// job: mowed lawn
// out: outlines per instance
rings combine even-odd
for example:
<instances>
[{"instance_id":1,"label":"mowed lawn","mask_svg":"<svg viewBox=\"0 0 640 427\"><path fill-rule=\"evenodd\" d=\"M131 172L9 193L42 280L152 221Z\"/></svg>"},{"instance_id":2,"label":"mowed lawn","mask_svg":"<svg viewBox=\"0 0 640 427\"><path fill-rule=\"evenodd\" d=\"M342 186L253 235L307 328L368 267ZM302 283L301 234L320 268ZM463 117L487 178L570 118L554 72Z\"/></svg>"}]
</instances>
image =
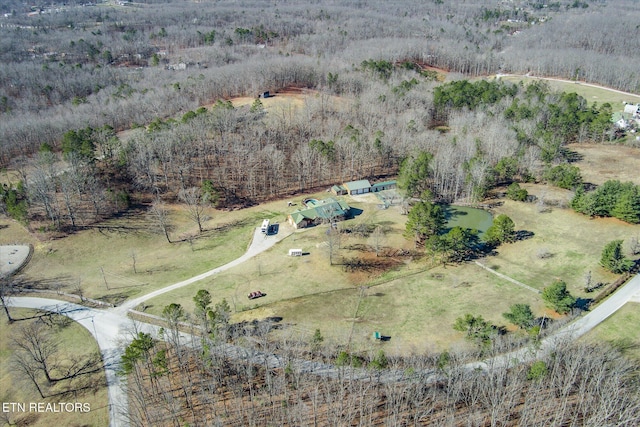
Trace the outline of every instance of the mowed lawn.
<instances>
[{"instance_id":1,"label":"mowed lawn","mask_svg":"<svg viewBox=\"0 0 640 427\"><path fill-rule=\"evenodd\" d=\"M600 185L609 180L618 180L622 182L632 182L637 185L640 185L640 174L638 169L640 164L640 149L622 145L580 144L572 144L567 147L579 155L579 160L573 163L580 168L584 181L593 184Z\"/></svg>"},{"instance_id":2,"label":"mowed lawn","mask_svg":"<svg viewBox=\"0 0 640 427\"><path fill-rule=\"evenodd\" d=\"M589 341L605 341L622 350L622 353L640 362L640 302L629 302L609 318L599 325L583 338Z\"/></svg>"},{"instance_id":3,"label":"mowed lawn","mask_svg":"<svg viewBox=\"0 0 640 427\"><path fill-rule=\"evenodd\" d=\"M223 211L210 209L205 213L211 218L204 223L205 232L198 234L196 225L190 221L181 205L169 205L171 229L169 233L172 243L167 242L165 236L159 232L150 216L143 210L118 218L111 219L63 238L45 240L42 235L28 233L23 227L8 219L0 219L0 226L5 225L0 231L0 244L33 243L35 248L34 256L22 276L37 287L60 290L64 292L77 293L78 284L85 296L117 303L188 278L224 264L240 256L247 250L256 229L265 217L274 222L285 222L288 203L281 200L238 211Z\"/></svg>"},{"instance_id":4,"label":"mowed lawn","mask_svg":"<svg viewBox=\"0 0 640 427\"><path fill-rule=\"evenodd\" d=\"M194 306L192 299L199 289L206 289L212 294L214 304L226 298L235 313L245 312L249 309L261 308L263 316L274 315L270 310L262 308L277 301L298 299L309 295L320 294L341 289L354 289L363 281L379 276L383 271L372 272L363 279L361 274L348 274L341 265L330 265L329 253L326 234L328 226L324 225L296 231L269 250L232 269L220 273L202 281L147 301L147 312L159 315L164 307L172 302L179 302L187 311L191 311ZM401 235L403 229L400 220L406 217L401 216L397 207L386 210L378 209L375 197L344 198L358 214L353 219L340 223L341 228L354 228L361 224L367 224L372 228L379 225L388 232L382 245L398 247L411 246ZM360 238L352 234L347 233L342 235L340 244L343 249L339 250L335 257L335 262L339 264L344 257L355 257L363 252L359 249L344 249L360 245L372 245L371 237ZM257 290L267 293L266 297L254 300L247 299L248 293ZM300 257L289 257L288 252L291 248L302 249L304 255ZM301 206L302 197L292 199L296 205L287 209L291 211ZM321 199L327 197L326 193L307 196ZM238 320L247 316L238 314ZM287 201L278 202L286 206Z\"/></svg>"},{"instance_id":5,"label":"mowed lawn","mask_svg":"<svg viewBox=\"0 0 640 427\"><path fill-rule=\"evenodd\" d=\"M96 372L78 377L71 382L63 381L50 388L46 387L44 377L38 379L47 397L42 399L33 384L22 374L17 372L12 361L14 350L12 339L23 325L37 320L33 319L21 320L8 324L4 311L0 317L2 324L0 328L0 401L5 402L22 402L28 404L32 402L37 403L76 402L89 404L90 412L52 413L42 413L34 412L6 414L12 425L36 426L104 426L108 425L108 399L104 372L101 368ZM54 340L58 341L56 359L64 364L72 357L82 357L99 351L97 344L87 330L75 322L69 322L65 327L53 326L50 330ZM32 310L12 308L11 313L13 318L18 319L30 318L38 313ZM57 394L65 389L78 391L64 394ZM59 375L62 373L54 370L54 374Z\"/></svg>"},{"instance_id":6,"label":"mowed lawn","mask_svg":"<svg viewBox=\"0 0 640 427\"><path fill-rule=\"evenodd\" d=\"M531 237L521 241L499 247L495 256L490 256L483 260L486 265L528 285L541 290L557 278L565 281L569 290L573 295L591 299L595 295L584 292L586 274L591 271L592 282L613 282L617 276L606 271L599 264L603 247L609 242L618 239L628 239L633 236L640 237L640 225L632 225L613 218L592 218L576 213L570 209L551 208L550 212L540 213L535 203L526 203L504 200L504 204L494 210L496 214L505 214L513 219L516 229L534 233ZM539 197L546 192L546 187L538 185L527 185L528 192Z\"/></svg>"},{"instance_id":7,"label":"mowed lawn","mask_svg":"<svg viewBox=\"0 0 640 427\"><path fill-rule=\"evenodd\" d=\"M436 266L428 256L414 258L407 256L375 257L372 238L350 233L344 233L336 260L359 258L387 264L348 272L343 265L329 265L325 225L310 229L297 231L270 250L235 268L149 301L147 312L158 315L167 304L178 302L189 312L193 312L193 297L200 288L210 290L214 304L226 298L234 313L233 322L277 315L306 335L318 328L330 340L344 344L346 338L354 346L371 346L370 336L376 330L393 338L385 344L390 350L401 352L417 349L442 350L465 343L462 335L451 328L455 319L467 313L481 315L495 324L506 325L502 315L514 303L529 303L538 317L546 313L540 296L490 274L472 263L446 267ZM71 291L79 279L85 295L114 300L142 294L193 276L237 258L249 245L253 231L264 217L284 224L287 213L300 205L303 197L325 198L325 192L294 197L234 212L213 211L204 237L189 242L167 243L163 235L153 232L149 218L137 218L139 229L119 230L119 226L135 224L131 219L110 220L110 230L87 230L62 239L36 244L36 254L25 272L27 276L65 284L66 291ZM557 278L564 279L573 295L588 298L595 296L584 292L586 274L591 270L592 282L611 282L616 278L598 266L601 250L608 241L640 234L640 226L633 226L614 219L591 219L567 209L553 208L548 213L539 213L536 204L504 200L503 205L495 208L494 214L505 213L513 219L517 229L532 233L531 238L499 247L496 253L481 260L485 265L540 290ZM386 231L382 244L393 251L413 250L413 243L403 236L406 219L396 206L381 210L374 195L345 199L359 214L353 219L340 224L342 228L356 229L358 224L366 224L370 229L378 225ZM188 221L178 206L172 206L173 238L194 231L194 224ZM525 185L530 193L538 196L568 198L571 194L538 185ZM12 241L20 238L20 229L14 225L0 231ZM266 293L266 297L250 301L246 295L256 289ZM302 257L288 257L290 248L300 248L307 254ZM133 272L132 252L136 255L137 274ZM288 200L297 204L292 208L287 206Z\"/></svg>"},{"instance_id":8,"label":"mowed lawn","mask_svg":"<svg viewBox=\"0 0 640 427\"><path fill-rule=\"evenodd\" d=\"M302 334L311 336L316 328L333 343L360 348L375 345L370 338L375 330L392 338L384 345L391 351L442 350L464 344L463 336L452 328L455 319L467 313L482 316L495 324L508 326L502 315L514 303L529 303L537 316L549 315L539 295L500 278L471 263L458 265L438 266L428 257L379 257L386 261L396 261L388 270L347 271L343 265L329 265L325 233L326 225L298 231L267 252L240 266L204 281L149 301L149 313L158 314L171 302L180 302L189 313L193 310L193 297L200 288L211 291L214 304L225 298L232 308L234 321L277 316ZM574 295L588 298L596 295L584 293L584 275L590 270L594 281L613 281L615 276L607 273L598 265L601 249L609 240L626 237L640 228L609 219L593 220L566 209L553 208L549 213L539 213L535 204L506 201L493 214L505 213L514 219L517 229L532 232L530 238L498 248L497 253L481 260L484 264L540 290L557 278L565 280ZM402 236L406 216L400 215L398 207L380 210L370 194L369 198L346 199L363 212L354 219L341 223L341 227L353 229L360 223L384 227L387 231L385 245L398 249L411 250L414 244ZM371 251L371 237L358 237L352 233L344 236L338 258L377 259ZM302 248L307 255L297 258L288 257L288 248ZM247 293L256 290L264 291L268 296L248 301ZM546 191L544 186L529 186L530 192ZM541 248L552 255L546 258L537 256ZM370 250L357 250L368 245Z\"/></svg>"}]
</instances>

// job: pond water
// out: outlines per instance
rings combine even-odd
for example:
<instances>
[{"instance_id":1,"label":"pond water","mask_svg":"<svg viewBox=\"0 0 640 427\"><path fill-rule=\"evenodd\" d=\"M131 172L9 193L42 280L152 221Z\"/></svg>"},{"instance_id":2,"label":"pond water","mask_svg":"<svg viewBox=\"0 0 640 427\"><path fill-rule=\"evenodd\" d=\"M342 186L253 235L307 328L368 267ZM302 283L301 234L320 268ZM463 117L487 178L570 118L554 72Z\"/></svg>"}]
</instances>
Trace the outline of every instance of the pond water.
<instances>
[{"instance_id":1,"label":"pond water","mask_svg":"<svg viewBox=\"0 0 640 427\"><path fill-rule=\"evenodd\" d=\"M447 220L447 231L456 226L464 228L476 229L480 231L480 238L485 233L488 228L492 225L493 219L492 215L487 211L480 209L470 207L462 206L449 205L444 207Z\"/></svg>"}]
</instances>

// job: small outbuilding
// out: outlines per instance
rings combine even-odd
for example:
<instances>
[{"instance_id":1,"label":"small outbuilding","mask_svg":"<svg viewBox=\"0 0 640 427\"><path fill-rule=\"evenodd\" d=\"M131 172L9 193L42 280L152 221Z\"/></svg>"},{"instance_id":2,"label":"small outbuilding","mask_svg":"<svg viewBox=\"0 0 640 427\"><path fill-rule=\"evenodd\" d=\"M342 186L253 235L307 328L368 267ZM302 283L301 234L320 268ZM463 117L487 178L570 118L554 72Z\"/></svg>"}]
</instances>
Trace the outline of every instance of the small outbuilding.
<instances>
[{"instance_id":1,"label":"small outbuilding","mask_svg":"<svg viewBox=\"0 0 640 427\"><path fill-rule=\"evenodd\" d=\"M387 190L394 189L398 186L395 180L390 180L392 181L386 181L377 183L372 185L371 188L371 192L377 192Z\"/></svg>"},{"instance_id":2,"label":"small outbuilding","mask_svg":"<svg viewBox=\"0 0 640 427\"><path fill-rule=\"evenodd\" d=\"M371 185L369 181L365 179L366 180L362 180L347 182L342 185L346 188L349 195L355 195L369 193L371 190Z\"/></svg>"},{"instance_id":3,"label":"small outbuilding","mask_svg":"<svg viewBox=\"0 0 640 427\"><path fill-rule=\"evenodd\" d=\"M630 114L633 116L640 116L640 104L626 104L624 107L624 113Z\"/></svg>"},{"instance_id":4,"label":"small outbuilding","mask_svg":"<svg viewBox=\"0 0 640 427\"><path fill-rule=\"evenodd\" d=\"M337 196L344 195L348 194L347 193L347 189L342 185L335 185L331 187L331 192Z\"/></svg>"}]
</instances>

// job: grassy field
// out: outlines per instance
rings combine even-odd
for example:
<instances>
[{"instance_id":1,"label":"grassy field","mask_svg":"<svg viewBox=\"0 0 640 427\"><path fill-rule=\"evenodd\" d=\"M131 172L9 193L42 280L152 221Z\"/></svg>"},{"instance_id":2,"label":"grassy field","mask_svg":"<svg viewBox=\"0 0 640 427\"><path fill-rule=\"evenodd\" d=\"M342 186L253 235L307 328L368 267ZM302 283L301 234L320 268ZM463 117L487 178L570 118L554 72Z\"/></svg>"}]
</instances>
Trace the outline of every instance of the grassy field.
<instances>
[{"instance_id":1,"label":"grassy field","mask_svg":"<svg viewBox=\"0 0 640 427\"><path fill-rule=\"evenodd\" d=\"M225 297L234 311L233 321L277 316L309 337L317 327L329 341L343 345L350 340L351 345L362 349L375 344L370 339L372 332L378 331L392 338L385 346L391 351L400 353L417 349L441 350L462 344L462 336L451 328L455 319L467 313L481 315L495 324L506 325L502 315L514 303L529 303L537 316L550 315L539 295L507 282L471 263L456 266L436 267L428 256L415 259L400 256L376 258L366 247L371 244L370 238L347 234L341 242L340 258L359 258L372 264L387 263L356 271L346 271L343 265L329 265L324 233L326 226L298 231L278 245L247 263L202 282L150 301L149 312L157 314L170 302L179 302L189 311L193 310L192 296L200 289L208 289L216 302ZM493 212L507 214L515 221L516 229L531 232L531 237L499 248L496 254L481 260L484 264L540 290L557 278L564 280L573 294L582 298L594 297L584 291L586 274L591 270L592 282L611 282L616 278L598 266L602 248L608 241L640 233L640 228L612 219L590 219L566 209L555 208L546 213L539 213L536 204L506 201ZM357 224L381 225L387 228L385 245L397 249L412 250L412 243L402 236L406 219L395 206L385 210L378 209L374 195L347 201L363 213L354 219L342 223L341 227L356 229ZM571 194L537 185L526 185L530 193L550 199L567 199ZM287 257L287 250L292 247L300 248L309 254L300 258ZM267 297L249 301L245 294L255 290L266 292Z\"/></svg>"},{"instance_id":2,"label":"grassy field","mask_svg":"<svg viewBox=\"0 0 640 427\"><path fill-rule=\"evenodd\" d=\"M192 298L199 289L209 289L215 303L225 298L234 311L233 322L278 315L307 337L318 327L329 341L339 345L349 341L353 348L365 349L378 344L371 341L371 332L378 331L392 338L385 345L390 352L441 350L465 344L462 335L451 328L455 319L467 313L481 315L495 324L507 325L501 314L513 303L529 303L537 316L548 314L539 296L502 280L472 264L436 268L428 257L389 256L377 257L371 251L371 237L359 237L356 233L344 234L338 259L360 258L368 263L365 267L349 272L341 265L329 265L324 226L296 232L271 249L242 265L200 282L149 301L148 313L158 314L170 302L180 302L188 312L194 311ZM39 242L14 222L4 221L8 226L0 230L0 238L7 243L22 242L35 244L37 252L24 274L47 287L61 282L70 293L79 279L85 295L115 301L142 294L203 272L238 257L246 250L253 230L265 216L283 224L289 208L284 199L235 212L211 211L213 219L207 222L205 236L192 242L167 243L163 236L151 231L152 226L146 217L114 219L100 225L108 228L86 230L63 239ZM596 295L584 293L585 275L591 270L593 283L614 281L615 277L598 266L602 246L614 239L640 235L640 228L612 219L591 219L566 209L554 208L549 213L539 213L536 205L505 200L493 214L507 213L514 221L517 229L533 233L530 238L498 248L497 253L481 261L491 268L540 290L557 278L564 279L573 295L588 299ZM379 201L373 194L346 200L361 213L340 226L355 229L359 223L386 229L384 245L394 251L413 249L413 243L402 236L406 219L397 208L379 209ZM570 192L527 183L528 192L537 196L565 202L571 198ZM194 230L177 206L173 206L174 237ZM288 257L288 248L302 248L308 254L299 258ZM266 292L267 297L248 301L246 294L255 290ZM131 253L135 251L137 273L133 272ZM320 198L327 196L324 192L305 196ZM303 195L289 200L300 205Z\"/></svg>"},{"instance_id":3,"label":"grassy field","mask_svg":"<svg viewBox=\"0 0 640 427\"><path fill-rule=\"evenodd\" d=\"M251 308L260 307L277 300L299 298L305 295L352 288L368 278L359 273L346 274L341 266L330 266L325 234L327 227L315 227L307 229L299 230L268 251L257 256L242 265L221 273L211 278L163 296L150 300L148 309L151 313L159 314L164 306L178 299L183 306L189 310L193 307L192 296L200 289L208 289L217 301L225 297L237 313ZM385 245L407 245L407 241L401 237L402 228L397 219L400 215L395 209L381 210L374 204L363 202L367 197L359 197L357 201L347 200L351 207L363 211L356 218L340 224L344 227L354 227L359 224L380 225L388 230L389 238L385 240ZM341 250L339 257L352 257L360 253L358 244L366 244L368 239L362 239L347 234L340 239L342 248L357 246L352 250ZM267 293L267 297L256 300L248 300L246 296L249 291L260 290ZM306 254L302 257L288 257L289 248L300 248ZM319 193L308 197L321 198L326 197L326 193ZM293 201L299 206L302 199ZM278 202L286 207L286 202Z\"/></svg>"},{"instance_id":4,"label":"grassy field","mask_svg":"<svg viewBox=\"0 0 640 427\"><path fill-rule=\"evenodd\" d=\"M550 88L560 91L570 93L574 92L586 99L589 104L596 102L600 105L607 102L611 104L614 112L624 110L624 102L631 103L636 103L640 102L640 95L625 94L602 87L596 87L574 82L550 80L544 79L544 81L548 83ZM521 81L525 83L541 79L534 77L504 76L500 79L507 81L517 83Z\"/></svg>"},{"instance_id":5,"label":"grassy field","mask_svg":"<svg viewBox=\"0 0 640 427\"><path fill-rule=\"evenodd\" d=\"M20 375L15 374L11 360L13 352L10 339L23 324L37 320L23 320L8 324L4 312L0 318L2 325L0 329L0 401L5 402L19 402L26 403L27 409L30 402L37 403L76 402L90 404L90 412L54 413L41 413L35 412L2 414L8 416L12 425L21 425L33 427L58 425L73 426L104 426L108 424L108 401L103 370L78 377L70 382L64 381L51 387L43 386L50 397L43 399L39 396L34 386ZM51 331L59 342L57 359L64 363L71 355L82 356L98 351L98 347L88 331L75 322L68 322L61 326L52 326ZM34 316L35 311L23 309L11 309L12 317L19 319ZM79 391L60 394L67 386L70 391L77 387ZM79 390L83 386L90 386L86 389Z\"/></svg>"},{"instance_id":6,"label":"grassy field","mask_svg":"<svg viewBox=\"0 0 640 427\"><path fill-rule=\"evenodd\" d=\"M496 214L504 213L513 219L517 230L525 230L534 233L531 238L498 248L498 254L487 258L485 262L489 266L511 277L541 290L556 278L566 281L569 290L575 295L588 298L583 289L585 285L584 277L591 270L593 282L611 282L616 278L598 265L603 247L609 242L616 239L627 239L633 235L640 236L640 226L628 224L613 218L604 218L592 219L568 209L552 208L551 212L539 213L535 204L516 202L505 200L503 205L495 209ZM546 191L544 186L527 185L528 193L539 196ZM546 256L541 255L546 252Z\"/></svg>"},{"instance_id":7,"label":"grassy field","mask_svg":"<svg viewBox=\"0 0 640 427\"><path fill-rule=\"evenodd\" d=\"M621 349L624 353L640 362L640 332L638 327L640 324L640 303L629 302L612 316L599 325L584 338L585 340L609 342L616 347Z\"/></svg>"},{"instance_id":8,"label":"grassy field","mask_svg":"<svg viewBox=\"0 0 640 427\"><path fill-rule=\"evenodd\" d=\"M61 239L40 241L14 222L4 219L0 220L0 225L8 226L0 231L0 242L34 243L35 249L33 259L24 271L24 277L38 286L50 288L59 288L64 291L75 293L79 282L85 296L104 299L116 303L126 298L140 295L198 274L233 260L245 252L253 235L253 231L263 218L284 222L286 202L273 202L236 212L219 211L211 209L208 213L212 218L204 224L205 232L189 242L185 236L197 234L195 225L187 219L180 206L170 206L172 230L170 234L173 243L168 243L163 235L155 231L153 223L144 212L103 222L94 228L81 231Z\"/></svg>"},{"instance_id":9,"label":"grassy field","mask_svg":"<svg viewBox=\"0 0 640 427\"><path fill-rule=\"evenodd\" d=\"M584 181L594 184L599 185L603 184L606 180L619 180L624 182L630 181L640 186L640 173L638 173L638 165L640 165L640 149L621 145L579 144L572 144L567 147L578 154L581 158L574 164L580 168Z\"/></svg>"},{"instance_id":10,"label":"grassy field","mask_svg":"<svg viewBox=\"0 0 640 427\"><path fill-rule=\"evenodd\" d=\"M158 315L169 302L180 302L189 313L193 308L192 296L200 289L208 289L216 302L226 298L234 312L233 321L279 316L306 335L318 327L331 341L370 346L370 334L375 330L393 337L386 345L399 351L418 349L444 349L462 342L462 336L450 328L455 318L466 313L479 314L497 324L506 324L501 315L512 303L531 303L536 315L547 313L539 296L502 280L472 264L440 267L427 257L412 258L397 252L414 250L412 242L403 237L406 216L401 216L397 208L379 209L379 200L372 194L346 200L362 213L340 226L355 229L358 224L383 227L386 233L384 244L392 256L377 257L369 250L373 243L370 237L361 237L354 233L343 235L339 260L360 259L364 264L361 268L347 271L343 265L329 265L324 227L296 232L274 248L240 266L195 284L149 301L147 311ZM290 200L300 206L303 197L323 198L328 194L320 192L267 203L237 211L210 210L205 233L192 240L186 239L197 230L178 205L171 206L172 244L155 230L152 222L142 211L110 220L62 239L41 241L13 222L0 219L0 243L33 243L37 251L23 275L41 286L75 293L79 284L86 296L103 299L116 303L188 278L235 259L246 250L255 227L265 218L284 224ZM497 253L482 260L485 265L540 290L557 278L566 281L572 294L585 298L594 297L584 291L586 273L591 272L592 282L611 282L616 278L598 266L601 250L610 240L640 235L640 228L612 219L590 219L566 209L554 208L548 213L540 213L536 205L506 201L492 213L505 213L513 219L517 229L532 233L529 238L498 248ZM571 149L582 156L576 163L581 169L586 181L598 184L612 178L638 182L637 164L640 159L640 150L618 146L572 145ZM283 115L304 107L304 102L315 102L314 92L278 94L262 101L271 116ZM549 82L564 90L574 90L588 99L621 104L624 95L579 84ZM566 204L572 196L571 192L533 184L525 184L531 194ZM289 248L301 248L308 254L300 258L289 258L287 254ZM267 297L249 301L245 294L255 290L266 292ZM252 103L254 98L232 100L236 106Z\"/></svg>"}]
</instances>

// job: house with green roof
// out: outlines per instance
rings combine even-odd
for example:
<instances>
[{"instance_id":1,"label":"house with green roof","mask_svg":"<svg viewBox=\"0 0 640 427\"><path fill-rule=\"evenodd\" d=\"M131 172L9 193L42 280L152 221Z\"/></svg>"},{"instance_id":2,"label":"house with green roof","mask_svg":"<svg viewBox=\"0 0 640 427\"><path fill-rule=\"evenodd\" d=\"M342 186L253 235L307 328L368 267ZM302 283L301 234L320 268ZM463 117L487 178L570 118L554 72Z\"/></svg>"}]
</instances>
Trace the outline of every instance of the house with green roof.
<instances>
[{"instance_id":1,"label":"house with green roof","mask_svg":"<svg viewBox=\"0 0 640 427\"><path fill-rule=\"evenodd\" d=\"M622 112L614 112L612 115L611 122L613 122L615 126L621 129L626 129L629 125L629 121L631 120L632 116L631 114Z\"/></svg>"},{"instance_id":2,"label":"house with green roof","mask_svg":"<svg viewBox=\"0 0 640 427\"><path fill-rule=\"evenodd\" d=\"M327 223L346 220L350 215L350 208L346 202L331 197L323 200L310 199L305 201L305 207L296 210L288 215L287 221L296 229L309 227L324 223Z\"/></svg>"}]
</instances>

